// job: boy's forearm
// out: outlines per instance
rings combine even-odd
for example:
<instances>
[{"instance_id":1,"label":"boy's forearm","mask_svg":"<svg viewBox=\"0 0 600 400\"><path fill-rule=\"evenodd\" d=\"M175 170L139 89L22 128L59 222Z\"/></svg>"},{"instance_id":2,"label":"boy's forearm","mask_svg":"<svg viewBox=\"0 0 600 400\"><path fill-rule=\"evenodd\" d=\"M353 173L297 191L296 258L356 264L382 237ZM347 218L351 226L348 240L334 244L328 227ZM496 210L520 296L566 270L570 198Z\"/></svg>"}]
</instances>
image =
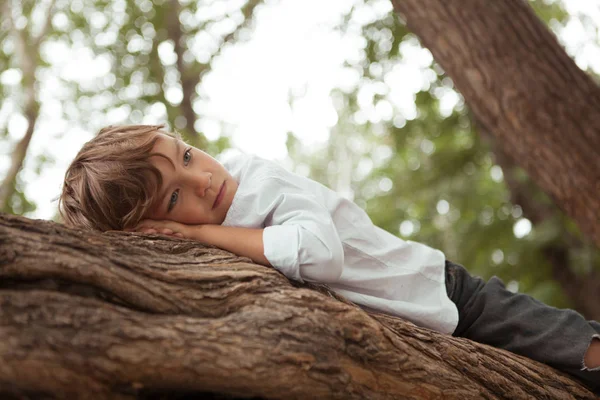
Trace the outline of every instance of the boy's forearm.
<instances>
[{"instance_id":1,"label":"boy's forearm","mask_svg":"<svg viewBox=\"0 0 600 400\"><path fill-rule=\"evenodd\" d=\"M203 243L210 244L244 257L248 257L257 263L267 266L272 266L264 255L263 233L263 229L256 229L236 227L230 227L218 225L197 225L189 227L189 231L186 237Z\"/></svg>"},{"instance_id":2,"label":"boy's forearm","mask_svg":"<svg viewBox=\"0 0 600 400\"><path fill-rule=\"evenodd\" d=\"M592 341L587 351L585 356L584 363L587 368L596 368L600 367L600 339L592 339Z\"/></svg>"}]
</instances>

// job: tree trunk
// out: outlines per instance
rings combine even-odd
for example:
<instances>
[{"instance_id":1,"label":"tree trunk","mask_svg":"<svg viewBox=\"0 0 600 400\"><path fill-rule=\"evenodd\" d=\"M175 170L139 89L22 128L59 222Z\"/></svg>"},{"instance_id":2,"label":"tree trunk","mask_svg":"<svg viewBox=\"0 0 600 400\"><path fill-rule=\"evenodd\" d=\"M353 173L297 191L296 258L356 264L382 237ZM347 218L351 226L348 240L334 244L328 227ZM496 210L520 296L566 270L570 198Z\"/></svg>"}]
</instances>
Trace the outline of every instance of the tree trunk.
<instances>
[{"instance_id":1,"label":"tree trunk","mask_svg":"<svg viewBox=\"0 0 600 400\"><path fill-rule=\"evenodd\" d=\"M577 222L580 228L600 247L600 89L590 77L578 68L561 47L555 38L536 16L525 0L490 1L484 0L445 1L441 0L392 0L395 10L403 15L409 28L416 33L437 61L452 79L479 121L498 138L499 145L523 167L540 187L552 196L560 207Z\"/></svg>"},{"instance_id":2,"label":"tree trunk","mask_svg":"<svg viewBox=\"0 0 600 400\"><path fill-rule=\"evenodd\" d=\"M443 396L450 399L595 398L593 394L567 376L544 365L499 349L423 329L397 318L368 313L321 288L295 287L276 270L255 264L224 251L185 240L120 232L96 233L68 229L56 223L0 214L0 397L99 398L171 398L208 392L225 396L295 399L306 398L432 399Z\"/></svg>"},{"instance_id":3,"label":"tree trunk","mask_svg":"<svg viewBox=\"0 0 600 400\"><path fill-rule=\"evenodd\" d=\"M10 202L16 190L17 176L23 165L35 128L39 115L40 104L37 98L37 83L36 73L39 61L39 56L40 47L50 27L53 14L55 0L51 0L48 6L46 16L41 29L37 36L32 36L25 28L18 28L13 20L11 1L7 2L0 8L5 14L14 40L16 44L16 52L18 56L18 65L23 75L23 114L27 121L27 128L23 136L18 142L12 152L11 162L5 177L0 185L0 211L12 209Z\"/></svg>"}]
</instances>

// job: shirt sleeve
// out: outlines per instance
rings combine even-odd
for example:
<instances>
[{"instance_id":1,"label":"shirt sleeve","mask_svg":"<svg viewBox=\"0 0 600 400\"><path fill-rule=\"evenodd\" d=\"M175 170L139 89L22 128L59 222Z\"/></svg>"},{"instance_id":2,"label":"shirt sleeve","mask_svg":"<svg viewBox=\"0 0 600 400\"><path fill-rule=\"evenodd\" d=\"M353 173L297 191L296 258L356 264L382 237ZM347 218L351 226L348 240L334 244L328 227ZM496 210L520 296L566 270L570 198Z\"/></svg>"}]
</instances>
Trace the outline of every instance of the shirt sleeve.
<instances>
[{"instance_id":1,"label":"shirt sleeve","mask_svg":"<svg viewBox=\"0 0 600 400\"><path fill-rule=\"evenodd\" d=\"M270 205L272 212L268 226L263 229L264 254L271 264L291 279L302 281L307 280L323 282L334 282L338 280L341 274L344 262L343 247L335 226L327 209L316 201L310 194L294 192L289 186L277 194ZM278 179L272 179L267 186L276 186ZM277 190L277 187L272 187L265 190Z\"/></svg>"},{"instance_id":2,"label":"shirt sleeve","mask_svg":"<svg viewBox=\"0 0 600 400\"><path fill-rule=\"evenodd\" d=\"M223 225L253 228L263 228L264 254L270 264L291 279L302 281L306 280L332 283L339 279L344 263L343 247L336 228L328 209L319 197L317 183L290 172L273 162L252 156L246 158L243 170L239 177L239 186L232 204Z\"/></svg>"}]
</instances>

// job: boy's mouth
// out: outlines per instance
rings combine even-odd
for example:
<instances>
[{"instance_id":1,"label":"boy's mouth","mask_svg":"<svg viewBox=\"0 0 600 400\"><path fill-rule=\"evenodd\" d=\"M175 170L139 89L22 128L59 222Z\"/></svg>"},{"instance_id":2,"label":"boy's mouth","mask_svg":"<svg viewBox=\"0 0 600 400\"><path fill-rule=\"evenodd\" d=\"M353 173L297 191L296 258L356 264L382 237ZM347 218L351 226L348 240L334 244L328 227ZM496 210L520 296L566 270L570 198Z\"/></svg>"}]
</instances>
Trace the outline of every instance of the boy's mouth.
<instances>
[{"instance_id":1,"label":"boy's mouth","mask_svg":"<svg viewBox=\"0 0 600 400\"><path fill-rule=\"evenodd\" d=\"M225 194L226 182L224 180L217 195L213 204L212 209L214 210L221 202Z\"/></svg>"}]
</instances>

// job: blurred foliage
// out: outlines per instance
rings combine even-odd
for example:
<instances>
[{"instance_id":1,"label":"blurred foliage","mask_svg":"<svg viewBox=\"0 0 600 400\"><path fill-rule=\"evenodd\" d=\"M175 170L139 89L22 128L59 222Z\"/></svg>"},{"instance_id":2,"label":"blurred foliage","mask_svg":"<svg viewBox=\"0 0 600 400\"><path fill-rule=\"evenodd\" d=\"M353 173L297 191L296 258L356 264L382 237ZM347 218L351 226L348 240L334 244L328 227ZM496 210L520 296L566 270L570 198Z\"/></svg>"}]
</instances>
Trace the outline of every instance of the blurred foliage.
<instances>
[{"instance_id":1,"label":"blurred foliage","mask_svg":"<svg viewBox=\"0 0 600 400\"><path fill-rule=\"evenodd\" d=\"M228 138L222 137L214 141L207 141L201 130L201 114L194 109L194 101L198 96L197 88L206 72L210 71L213 58L228 45L248 35L254 11L263 0L236 1L232 0L199 2L167 0L49 0L38 2L31 0L8 0L2 3L2 16L0 20L0 73L5 79L0 80L0 139L2 146L3 168L7 168L9 153L17 141L8 133L12 115L23 115L23 97L27 85L21 72L27 63L34 65L37 82L32 83L40 97L41 80L51 81L56 89L51 94L54 107L40 111L65 122L64 126L79 127L90 134L95 133L110 121L117 120L119 124L153 123L157 120L166 123L168 129L177 129L188 142L215 154L219 153L230 146ZM57 62L56 50L66 54L75 54L86 64L93 60L105 66L105 72L95 79L82 81L69 75L55 76L49 65ZM20 214L33 210L35 206L25 195L21 184L17 179L15 193L3 211ZM39 54L27 54L24 60L15 49L19 44L18 36L25 37L25 47L29 48L34 35L47 19L51 22L43 36ZM37 169L40 165L39 160L26 159L25 169ZM78 61L73 59L72 71Z\"/></svg>"},{"instance_id":2,"label":"blurred foliage","mask_svg":"<svg viewBox=\"0 0 600 400\"><path fill-rule=\"evenodd\" d=\"M231 34L246 21L243 8L239 7L239 2L228 2L216 13L208 10L212 2L199 2L162 0L76 1L64 3L69 6L59 12L64 15L65 24L61 25L62 40L71 45L91 49L94 57L104 59L110 67L105 75L89 85L80 85L65 100L68 104L67 109L78 110L78 120L105 120L102 116L110 111L120 110L128 116L126 123L143 123L145 115L163 114L170 127L178 130L187 141L199 147L218 152L229 144L225 142L207 143L195 120L188 121L184 107L185 95L184 85L191 85L191 103L196 98L196 86L209 69L213 56L219 52L227 38ZM169 90L176 94L168 98Z\"/></svg>"},{"instance_id":3,"label":"blurred foliage","mask_svg":"<svg viewBox=\"0 0 600 400\"><path fill-rule=\"evenodd\" d=\"M460 95L454 90L452 81L433 60L420 64L424 85L414 96L415 110L407 112L399 109L377 115L376 111L390 108L394 90L403 90L389 86L389 74L407 58L424 52L418 40L397 18L371 11L374 19L361 27L364 58L348 63L347 68L356 72L361 77L353 91L333 93L339 119L337 126L333 129L327 146L318 150L305 148L289 133L288 146L298 172L309 175L346 195L365 208L376 225L407 240L419 241L444 251L448 259L464 264L472 273L488 278L494 275L501 277L513 289L528 293L545 302L558 307L573 306L558 283L553 280L551 266L542 251L550 246L568 247L571 261L568 267L579 273L600 270L600 254L591 243L585 240L574 226L529 179L523 170L512 164L507 172L495 162L493 144L479 133ZM522 237L515 237L515 226L527 228L527 217L520 205L511 203L511 190L520 190L527 186L529 198L535 207L545 207L551 210L545 219L533 225L530 232ZM540 18L547 23L564 24L569 17L558 2L529 1ZM363 12L362 7L381 9L382 0L372 0L353 8L352 13ZM508 187L503 174L517 174L518 187ZM352 29L353 15L348 15L340 29L347 32ZM441 103L453 98L458 99L450 111ZM345 179L343 172L347 167L351 171Z\"/></svg>"}]
</instances>

